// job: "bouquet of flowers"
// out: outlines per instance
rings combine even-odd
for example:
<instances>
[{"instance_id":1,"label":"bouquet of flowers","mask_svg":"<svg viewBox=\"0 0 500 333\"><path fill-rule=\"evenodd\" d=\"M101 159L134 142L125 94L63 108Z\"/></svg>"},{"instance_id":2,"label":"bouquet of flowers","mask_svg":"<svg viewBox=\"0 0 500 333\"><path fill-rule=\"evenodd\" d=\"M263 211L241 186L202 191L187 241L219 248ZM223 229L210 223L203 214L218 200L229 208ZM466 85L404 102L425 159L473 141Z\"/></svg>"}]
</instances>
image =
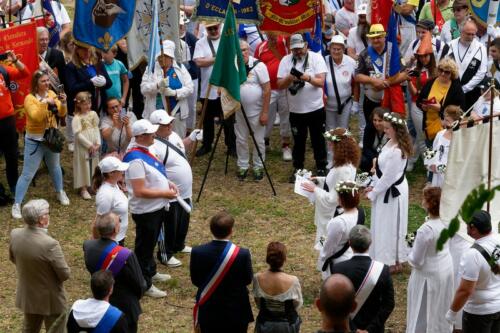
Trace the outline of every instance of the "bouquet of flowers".
<instances>
[{"instance_id":1,"label":"bouquet of flowers","mask_svg":"<svg viewBox=\"0 0 500 333\"><path fill-rule=\"evenodd\" d=\"M405 239L409 247L412 248L415 240L416 234L416 232L414 232L407 234L405 237Z\"/></svg>"},{"instance_id":2,"label":"bouquet of flowers","mask_svg":"<svg viewBox=\"0 0 500 333\"><path fill-rule=\"evenodd\" d=\"M446 165L444 164L440 164L442 165L438 165L437 168L436 167L438 173L445 173L446 169Z\"/></svg>"},{"instance_id":3,"label":"bouquet of flowers","mask_svg":"<svg viewBox=\"0 0 500 333\"><path fill-rule=\"evenodd\" d=\"M427 149L423 154L425 160L430 160L434 158L437 152L437 151L431 149Z\"/></svg>"},{"instance_id":4,"label":"bouquet of flowers","mask_svg":"<svg viewBox=\"0 0 500 333\"><path fill-rule=\"evenodd\" d=\"M360 187L368 187L372 181L372 179L369 173L368 172L364 172L362 173L358 173L356 176L356 177L355 181L359 188Z\"/></svg>"}]
</instances>

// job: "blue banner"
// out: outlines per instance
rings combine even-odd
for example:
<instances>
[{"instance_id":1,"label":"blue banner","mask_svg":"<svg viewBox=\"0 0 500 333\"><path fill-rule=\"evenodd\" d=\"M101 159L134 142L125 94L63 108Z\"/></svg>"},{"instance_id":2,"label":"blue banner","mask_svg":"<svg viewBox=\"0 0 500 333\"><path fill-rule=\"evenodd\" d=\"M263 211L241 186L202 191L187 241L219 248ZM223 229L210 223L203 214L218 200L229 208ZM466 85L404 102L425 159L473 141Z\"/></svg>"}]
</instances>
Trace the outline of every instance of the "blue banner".
<instances>
[{"instance_id":1,"label":"blue banner","mask_svg":"<svg viewBox=\"0 0 500 333\"><path fill-rule=\"evenodd\" d=\"M51 0L43 0L42 2L43 12L44 10L45 25L49 31L49 47L56 47L60 39L60 35L59 34L61 30L61 26L60 25L55 18L54 11L51 4Z\"/></svg>"},{"instance_id":2,"label":"blue banner","mask_svg":"<svg viewBox=\"0 0 500 333\"><path fill-rule=\"evenodd\" d=\"M76 1L75 14L73 33L76 41L82 44L92 46L105 51L109 50L114 44L128 33L132 25L135 9L135 1L125 0L88 0L86 1Z\"/></svg>"},{"instance_id":3,"label":"blue banner","mask_svg":"<svg viewBox=\"0 0 500 333\"><path fill-rule=\"evenodd\" d=\"M496 11L496 21L491 23L494 24L500 21L500 16L498 10L498 0L494 1L495 0L467 0L472 15L477 18L479 22L486 26L488 25L488 15L490 8L491 3L493 12Z\"/></svg>"},{"instance_id":4,"label":"blue banner","mask_svg":"<svg viewBox=\"0 0 500 333\"><path fill-rule=\"evenodd\" d=\"M193 16L198 20L224 21L226 14L226 9L228 5L228 0L197 0L197 4ZM237 23L242 23L259 24L263 18L260 11L259 1L253 0L243 0L238 4L234 2L233 3L234 10Z\"/></svg>"}]
</instances>

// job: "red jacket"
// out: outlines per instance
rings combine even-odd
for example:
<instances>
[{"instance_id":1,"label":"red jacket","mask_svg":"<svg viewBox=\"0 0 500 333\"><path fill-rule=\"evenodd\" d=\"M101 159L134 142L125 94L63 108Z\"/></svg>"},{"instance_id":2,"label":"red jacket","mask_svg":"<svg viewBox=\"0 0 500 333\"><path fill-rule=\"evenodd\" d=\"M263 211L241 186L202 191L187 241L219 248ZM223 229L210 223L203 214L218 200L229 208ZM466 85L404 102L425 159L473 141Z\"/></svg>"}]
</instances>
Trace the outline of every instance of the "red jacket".
<instances>
[{"instance_id":1,"label":"red jacket","mask_svg":"<svg viewBox=\"0 0 500 333\"><path fill-rule=\"evenodd\" d=\"M5 81L3 75L0 74L0 119L2 119L14 115L14 109L13 104L11 98L11 93L7 86ZM27 77L30 73L25 65L23 70L19 70L15 67L10 65L8 66L4 65L0 65L4 67L7 72L9 76L10 81L17 80Z\"/></svg>"}]
</instances>

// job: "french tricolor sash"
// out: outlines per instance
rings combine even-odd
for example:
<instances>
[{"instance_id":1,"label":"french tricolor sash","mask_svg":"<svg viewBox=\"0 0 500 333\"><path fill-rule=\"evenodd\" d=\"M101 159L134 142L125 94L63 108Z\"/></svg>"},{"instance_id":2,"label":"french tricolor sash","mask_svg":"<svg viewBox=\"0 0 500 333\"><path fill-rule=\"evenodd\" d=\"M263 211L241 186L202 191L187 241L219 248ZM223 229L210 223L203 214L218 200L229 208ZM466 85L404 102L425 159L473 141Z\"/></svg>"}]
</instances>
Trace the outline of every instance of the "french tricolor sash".
<instances>
[{"instance_id":1,"label":"french tricolor sash","mask_svg":"<svg viewBox=\"0 0 500 333\"><path fill-rule=\"evenodd\" d=\"M166 177L167 177L166 169L162 163L153 155L146 149L141 147L133 147L127 152L123 158L123 161L128 163L136 159L140 159L157 170Z\"/></svg>"},{"instance_id":2,"label":"french tricolor sash","mask_svg":"<svg viewBox=\"0 0 500 333\"><path fill-rule=\"evenodd\" d=\"M372 261L364 279L357 291L355 298L357 305L355 311L350 314L350 318L354 319L357 314L364 304L376 285L384 267L383 263L373 260Z\"/></svg>"},{"instance_id":3,"label":"french tricolor sash","mask_svg":"<svg viewBox=\"0 0 500 333\"><path fill-rule=\"evenodd\" d=\"M120 246L114 242L113 242L105 248L102 253L96 266L96 271L101 270L110 270L115 278L124 266L127 260L131 253L131 251L124 247Z\"/></svg>"},{"instance_id":4,"label":"french tricolor sash","mask_svg":"<svg viewBox=\"0 0 500 333\"><path fill-rule=\"evenodd\" d=\"M372 63L377 72L384 75L385 73L385 65L384 56L386 52L386 50L381 54L383 55L378 54L372 46L368 46L367 48L367 52L370 57Z\"/></svg>"},{"instance_id":5,"label":"french tricolor sash","mask_svg":"<svg viewBox=\"0 0 500 333\"><path fill-rule=\"evenodd\" d=\"M92 332L95 333L108 333L112 330L116 323L119 319L121 317L122 313L119 309L111 305L110 304L107 310L97 325Z\"/></svg>"},{"instance_id":6,"label":"french tricolor sash","mask_svg":"<svg viewBox=\"0 0 500 333\"><path fill-rule=\"evenodd\" d=\"M233 264L239 252L240 248L232 243L228 241L225 247L204 286L198 290L196 297L196 302L193 310L194 326L198 325L198 315L199 307L205 303L211 296L215 291Z\"/></svg>"}]
</instances>

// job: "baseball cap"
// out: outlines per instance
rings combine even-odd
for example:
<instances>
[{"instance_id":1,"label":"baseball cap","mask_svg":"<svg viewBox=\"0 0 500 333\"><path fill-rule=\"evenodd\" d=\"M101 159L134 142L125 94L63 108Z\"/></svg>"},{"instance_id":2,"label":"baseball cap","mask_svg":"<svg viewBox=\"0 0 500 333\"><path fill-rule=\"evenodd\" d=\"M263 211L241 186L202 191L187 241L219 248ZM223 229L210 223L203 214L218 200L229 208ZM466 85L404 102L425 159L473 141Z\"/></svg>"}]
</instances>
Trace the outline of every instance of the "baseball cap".
<instances>
[{"instance_id":1,"label":"baseball cap","mask_svg":"<svg viewBox=\"0 0 500 333\"><path fill-rule=\"evenodd\" d=\"M175 118L169 115L168 114L165 110L161 109L155 111L151 114L149 119L152 124L157 125L155 124L162 125L167 125L171 123Z\"/></svg>"},{"instance_id":2,"label":"baseball cap","mask_svg":"<svg viewBox=\"0 0 500 333\"><path fill-rule=\"evenodd\" d=\"M482 210L478 210L473 213L471 220L469 223L470 226L474 226L481 234L486 234L490 232L491 232L492 228L491 222L491 218L490 214L486 211Z\"/></svg>"},{"instance_id":3,"label":"baseball cap","mask_svg":"<svg viewBox=\"0 0 500 333\"><path fill-rule=\"evenodd\" d=\"M142 119L137 121L132 124L132 135L135 137L144 134L152 134L156 132L159 126L160 125L152 125L150 121L145 119Z\"/></svg>"},{"instance_id":4,"label":"baseball cap","mask_svg":"<svg viewBox=\"0 0 500 333\"><path fill-rule=\"evenodd\" d=\"M102 173L109 173L115 171L125 171L129 168L129 163L126 163L121 161L117 158L113 156L107 156L100 161L98 165Z\"/></svg>"},{"instance_id":5,"label":"baseball cap","mask_svg":"<svg viewBox=\"0 0 500 333\"><path fill-rule=\"evenodd\" d=\"M305 46L305 43L303 38L301 34L293 34L290 38L290 47L291 49L302 48Z\"/></svg>"}]
</instances>

